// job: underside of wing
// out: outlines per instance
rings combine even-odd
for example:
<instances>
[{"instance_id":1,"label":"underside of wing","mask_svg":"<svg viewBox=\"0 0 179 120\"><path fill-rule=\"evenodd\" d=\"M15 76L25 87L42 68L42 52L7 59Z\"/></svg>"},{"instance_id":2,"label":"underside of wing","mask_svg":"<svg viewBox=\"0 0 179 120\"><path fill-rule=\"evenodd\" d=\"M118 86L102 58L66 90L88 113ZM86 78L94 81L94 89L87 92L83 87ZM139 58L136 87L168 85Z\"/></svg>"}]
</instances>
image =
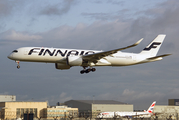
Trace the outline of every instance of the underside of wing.
<instances>
[{"instance_id":1,"label":"underside of wing","mask_svg":"<svg viewBox=\"0 0 179 120\"><path fill-rule=\"evenodd\" d=\"M58 59L57 63L62 63L66 64L67 60L68 59L64 58L59 60Z\"/></svg>"},{"instance_id":2,"label":"underside of wing","mask_svg":"<svg viewBox=\"0 0 179 120\"><path fill-rule=\"evenodd\" d=\"M139 44L143 39L144 38L141 39L134 44L126 47L112 50L101 52L96 53L82 56L83 59L86 60L90 61L95 63L102 58L103 58L110 55L117 53L119 51L133 47Z\"/></svg>"}]
</instances>

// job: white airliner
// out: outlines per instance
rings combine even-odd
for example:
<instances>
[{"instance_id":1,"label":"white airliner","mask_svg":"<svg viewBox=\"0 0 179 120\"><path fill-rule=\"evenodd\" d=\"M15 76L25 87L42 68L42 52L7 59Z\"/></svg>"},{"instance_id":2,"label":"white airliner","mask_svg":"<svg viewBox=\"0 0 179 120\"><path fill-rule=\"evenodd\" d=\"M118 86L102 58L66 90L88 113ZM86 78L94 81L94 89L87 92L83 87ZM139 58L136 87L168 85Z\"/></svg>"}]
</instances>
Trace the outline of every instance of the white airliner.
<instances>
[{"instance_id":1,"label":"white airliner","mask_svg":"<svg viewBox=\"0 0 179 120\"><path fill-rule=\"evenodd\" d=\"M103 119L108 118L121 118L119 117L128 118L150 118L153 114L154 116L153 110L156 103L156 101L154 101L148 109L146 112L144 109L144 112L103 112L98 114L97 117L98 118L102 119L105 118Z\"/></svg>"},{"instance_id":2,"label":"white airliner","mask_svg":"<svg viewBox=\"0 0 179 120\"><path fill-rule=\"evenodd\" d=\"M156 56L158 51L161 46L164 39L166 35L158 35L150 44L139 53L138 54L132 53L121 52L121 49L122 50L133 47L139 44L143 39L140 40L134 44L126 47L107 51L84 50L74 49L65 49L57 48L37 47L23 47L13 51L8 57L9 59L14 60L16 61L18 70L20 68L19 61L34 62L55 63L56 70L57 69L62 69L60 70L69 69L74 66L80 66L84 68L80 72L81 74L85 73L89 73L90 71L94 72L96 70L93 66L126 66L145 63L150 62L161 60L163 59L161 58L169 55L171 54L167 54Z\"/></svg>"}]
</instances>

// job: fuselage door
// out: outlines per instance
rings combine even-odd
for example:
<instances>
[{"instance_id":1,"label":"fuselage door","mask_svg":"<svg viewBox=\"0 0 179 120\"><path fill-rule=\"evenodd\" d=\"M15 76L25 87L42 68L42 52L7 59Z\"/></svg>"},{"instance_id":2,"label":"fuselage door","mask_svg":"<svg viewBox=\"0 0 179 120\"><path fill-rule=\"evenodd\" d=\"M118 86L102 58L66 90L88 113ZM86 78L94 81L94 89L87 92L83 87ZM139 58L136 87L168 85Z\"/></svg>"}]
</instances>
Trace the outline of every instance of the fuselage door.
<instances>
[{"instance_id":1,"label":"fuselage door","mask_svg":"<svg viewBox=\"0 0 179 120\"><path fill-rule=\"evenodd\" d=\"M136 60L136 55L133 55L132 58L135 62Z\"/></svg>"},{"instance_id":2,"label":"fuselage door","mask_svg":"<svg viewBox=\"0 0 179 120\"><path fill-rule=\"evenodd\" d=\"M28 49L24 49L24 55L28 55Z\"/></svg>"}]
</instances>

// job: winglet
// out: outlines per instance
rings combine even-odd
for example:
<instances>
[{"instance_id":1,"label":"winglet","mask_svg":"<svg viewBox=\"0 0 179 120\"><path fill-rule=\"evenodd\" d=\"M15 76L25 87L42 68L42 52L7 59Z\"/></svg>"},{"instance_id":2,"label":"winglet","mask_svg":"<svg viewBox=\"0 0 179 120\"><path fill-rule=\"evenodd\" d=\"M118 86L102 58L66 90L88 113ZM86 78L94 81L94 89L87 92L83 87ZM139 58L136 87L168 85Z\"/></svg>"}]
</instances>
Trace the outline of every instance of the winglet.
<instances>
[{"instance_id":1,"label":"winglet","mask_svg":"<svg viewBox=\"0 0 179 120\"><path fill-rule=\"evenodd\" d=\"M143 39L142 37L140 40L133 44L129 46L122 48L116 49L116 51L120 51L126 49L133 47L139 44Z\"/></svg>"},{"instance_id":2,"label":"winglet","mask_svg":"<svg viewBox=\"0 0 179 120\"><path fill-rule=\"evenodd\" d=\"M134 44L134 45L138 45L143 39L142 37L141 39Z\"/></svg>"}]
</instances>

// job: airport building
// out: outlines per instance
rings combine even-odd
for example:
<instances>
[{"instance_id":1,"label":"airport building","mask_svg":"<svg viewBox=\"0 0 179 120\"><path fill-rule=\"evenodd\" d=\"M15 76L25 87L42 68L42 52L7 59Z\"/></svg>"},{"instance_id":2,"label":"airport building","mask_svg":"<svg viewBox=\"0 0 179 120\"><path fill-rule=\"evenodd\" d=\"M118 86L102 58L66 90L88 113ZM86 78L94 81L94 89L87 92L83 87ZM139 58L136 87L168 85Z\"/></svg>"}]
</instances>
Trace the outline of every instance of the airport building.
<instances>
[{"instance_id":1,"label":"airport building","mask_svg":"<svg viewBox=\"0 0 179 120\"><path fill-rule=\"evenodd\" d=\"M64 118L68 118L71 116L69 115L77 117L78 113L78 108L70 108L66 106L55 106L48 108L47 106L47 102L0 102L0 118L2 119L6 119L23 118L24 116L24 114L33 114L33 117L36 118L45 118L50 119L59 118L57 119Z\"/></svg>"},{"instance_id":2,"label":"airport building","mask_svg":"<svg viewBox=\"0 0 179 120\"><path fill-rule=\"evenodd\" d=\"M168 105L171 106L179 106L179 99L169 99L168 101Z\"/></svg>"},{"instance_id":3,"label":"airport building","mask_svg":"<svg viewBox=\"0 0 179 120\"><path fill-rule=\"evenodd\" d=\"M133 111L133 106L132 104L128 104L117 101L111 100L69 100L71 101L66 101L65 104L70 107L74 108L78 108L80 113L80 111L98 111L102 112L107 111L126 111L130 112Z\"/></svg>"},{"instance_id":4,"label":"airport building","mask_svg":"<svg viewBox=\"0 0 179 120\"><path fill-rule=\"evenodd\" d=\"M155 105L154 110L153 112L157 115L155 116L158 116L158 118L164 119L168 118L169 120L169 118L174 119L179 119L179 99L168 99L168 105Z\"/></svg>"},{"instance_id":5,"label":"airport building","mask_svg":"<svg viewBox=\"0 0 179 120\"><path fill-rule=\"evenodd\" d=\"M12 101L16 101L16 96L12 95L0 95L0 102Z\"/></svg>"},{"instance_id":6,"label":"airport building","mask_svg":"<svg viewBox=\"0 0 179 120\"><path fill-rule=\"evenodd\" d=\"M128 104L112 100L69 100L71 101L66 101L65 104L70 107L74 108L78 108L79 112L79 114L78 112L79 117L83 117L85 118L89 117L92 118L96 118L96 117L100 112L109 111L125 111L132 112L133 110L133 106L132 104Z\"/></svg>"},{"instance_id":7,"label":"airport building","mask_svg":"<svg viewBox=\"0 0 179 120\"><path fill-rule=\"evenodd\" d=\"M47 102L0 102L0 106L1 110L0 112L1 114L1 118L5 119L18 118L22 118L26 112L28 115L29 113L33 113L34 115L34 117L41 117L43 113L43 109L46 108L47 108Z\"/></svg>"},{"instance_id":8,"label":"airport building","mask_svg":"<svg viewBox=\"0 0 179 120\"><path fill-rule=\"evenodd\" d=\"M173 106L159 105L155 105L153 112L154 112L156 116L160 119L169 119L170 118L174 120L178 120L179 118L179 106Z\"/></svg>"},{"instance_id":9,"label":"airport building","mask_svg":"<svg viewBox=\"0 0 179 120\"><path fill-rule=\"evenodd\" d=\"M60 119L61 118L69 118L73 116L74 117L78 117L78 108L72 108L65 106L53 106L55 107L48 108L44 108L44 109L43 113L44 112L43 116L44 114L43 118L53 119L56 118Z\"/></svg>"}]
</instances>

